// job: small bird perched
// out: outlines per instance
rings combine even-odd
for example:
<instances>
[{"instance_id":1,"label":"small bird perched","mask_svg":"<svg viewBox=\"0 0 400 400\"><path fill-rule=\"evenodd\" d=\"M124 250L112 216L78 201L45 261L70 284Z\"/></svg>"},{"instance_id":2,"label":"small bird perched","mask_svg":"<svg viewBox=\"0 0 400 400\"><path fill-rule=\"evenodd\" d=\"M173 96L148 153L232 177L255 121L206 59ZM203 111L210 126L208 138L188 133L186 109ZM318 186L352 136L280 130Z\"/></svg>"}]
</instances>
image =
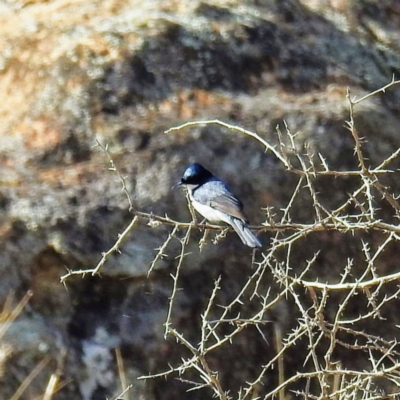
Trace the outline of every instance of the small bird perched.
<instances>
[{"instance_id":1,"label":"small bird perched","mask_svg":"<svg viewBox=\"0 0 400 400\"><path fill-rule=\"evenodd\" d=\"M239 199L233 194L225 183L199 164L196 163L189 166L185 171L180 182L176 184L173 188L183 185L187 187L190 200L195 210L199 212L203 217L212 222L225 222L232 226L244 244L250 247L262 247L260 242L247 225L248 221L243 211L243 205Z\"/></svg>"}]
</instances>

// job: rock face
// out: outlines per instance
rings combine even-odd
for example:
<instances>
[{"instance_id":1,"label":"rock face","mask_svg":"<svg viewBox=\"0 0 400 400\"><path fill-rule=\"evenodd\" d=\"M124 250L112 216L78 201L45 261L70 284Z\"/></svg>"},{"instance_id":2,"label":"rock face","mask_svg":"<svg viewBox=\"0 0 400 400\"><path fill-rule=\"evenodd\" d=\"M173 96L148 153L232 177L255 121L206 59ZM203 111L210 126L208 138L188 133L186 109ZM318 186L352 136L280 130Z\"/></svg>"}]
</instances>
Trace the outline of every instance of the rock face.
<instances>
[{"instance_id":1,"label":"rock face","mask_svg":"<svg viewBox=\"0 0 400 400\"><path fill-rule=\"evenodd\" d=\"M22 313L0 339L1 349L10 349L0 366L0 398L10 398L39 362L46 361L21 398L34 398L44 393L51 374L59 368L62 386L55 399L101 399L114 397L122 390L114 349L120 349L127 382L133 384L131 398L161 399L204 398L202 390L186 394L187 385L172 379L165 381L136 381L137 376L169 369L168 365L188 356L173 340L164 340L164 327L172 285L170 274L175 272L180 244L175 238L148 278L150 264L172 229L164 224L150 228L143 218L121 247L122 253L109 258L98 276L70 277L63 288L59 278L69 270L93 268L133 218L118 176L110 170L108 158L95 140L106 146L125 181L135 209L189 223L191 219L182 192L170 190L188 164L198 161L225 179L244 202L251 221L258 224L266 220L262 207L285 208L293 189L293 177L252 138L214 126L196 127L164 135L166 129L188 121L217 118L256 131L273 145L277 143L276 127L286 121L301 148L306 143L315 154L323 153L330 167L342 170L358 167L353 154L354 143L344 123L348 116L346 89L350 86L352 95L362 96L388 83L394 74L400 76L399 7L397 2L341 1L221 1L107 0L100 2L58 0L2 3L0 21L0 117L0 183L0 300L3 305L12 295L16 302L29 289L34 294ZM223 277L222 301L236 295L250 270L249 252L232 233L216 247L210 243L199 253L198 241L203 233L196 232L188 251L192 252L181 273L172 322L191 340L196 341L201 316L218 275ZM395 89L364 102L354 111L360 135L369 137L365 149L372 164L389 156L400 144L400 89ZM271 351L256 331L250 331L226 354L216 353L211 362L215 369L223 372L221 379L234 394L252 373L252 365L259 362L260 352ZM321 191L326 191L326 204L334 206L351 188L351 181L334 187L321 181ZM282 303L273 319L289 330L289 306ZM311 220L306 206L297 210L297 221ZM276 382L267 379L259 395L269 391ZM296 370L295 357L287 362ZM266 328L265 336L271 339L273 332ZM261 236L266 244L270 235Z\"/></svg>"}]
</instances>

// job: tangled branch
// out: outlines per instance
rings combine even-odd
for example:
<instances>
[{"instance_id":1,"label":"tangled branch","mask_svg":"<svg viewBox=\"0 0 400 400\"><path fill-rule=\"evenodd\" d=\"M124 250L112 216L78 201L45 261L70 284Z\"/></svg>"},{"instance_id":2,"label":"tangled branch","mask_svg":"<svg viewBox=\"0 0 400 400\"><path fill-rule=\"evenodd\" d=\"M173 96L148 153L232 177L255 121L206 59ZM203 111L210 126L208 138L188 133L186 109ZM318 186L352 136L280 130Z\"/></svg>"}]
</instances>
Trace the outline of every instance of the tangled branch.
<instances>
[{"instance_id":1,"label":"tangled branch","mask_svg":"<svg viewBox=\"0 0 400 400\"><path fill-rule=\"evenodd\" d=\"M172 287L165 326L165 338L172 337L192 355L162 372L158 371L140 378L145 379L173 376L188 384L191 390L210 388L215 397L225 400L231 398L241 400L253 398L270 375L275 375L276 385L270 391L261 391L263 400L279 395L282 400L290 391L306 399L341 399L358 398L369 399L400 396L400 349L393 333L398 328L392 320L386 322L390 327L386 335L370 321L385 321L384 312L389 307L398 308L400 272L388 272L380 268L385 256L397 246L400 239L398 192L384 184L386 178L398 171L391 167L399 158L400 148L373 166L364 153L364 139L357 130L354 115L354 108L364 101L399 84L394 78L389 84L359 99L352 99L348 89L349 120L346 125L353 140L357 169L347 171L331 169L324 154L311 154L308 148L303 155L288 126L277 132L278 141L274 146L259 134L218 120L188 122L164 132L169 135L191 127L215 125L234 133L245 135L258 142L266 152L271 153L286 171L298 179L287 205L276 214L268 208L266 222L251 228L270 235L270 242L256 259L252 259L253 270L232 301L221 303L219 296L224 278L218 277L200 319L201 325L197 343L190 340L174 326L172 318L181 270L186 260L187 247L194 229L222 231L227 227L191 222L182 222L133 209L122 174L117 173L128 199L133 217L131 222L120 235L112 248L103 254L95 268L78 271L70 271L62 277L62 282L72 275L98 274L110 255L118 251L127 235L134 234L134 228L139 219L147 220L149 227L155 229L161 225L171 226L168 238L160 246L149 268L149 275L161 258L166 254L173 239L179 240L181 248L176 258L176 271L172 276ZM243 381L237 394L224 387L221 377L226 371L214 371L209 361L216 352L229 351L232 342L248 328L255 326L266 344L265 327L273 323L279 327L269 335L276 334L275 349L268 345L272 356L259 362L257 375L250 380ZM355 257L342 257L339 250L334 269L324 270L324 248L308 254L309 241L317 241L323 235L337 235L352 243ZM343 194L341 203L332 209L325 205L316 187L322 177L340 179L352 177L358 183L351 193ZM265 318L281 303L291 304L290 331ZM306 200L310 203L313 215L312 221L306 224L295 221L293 209ZM300 359L297 372L286 378L285 359L294 354ZM355 356L363 360L363 368L358 369L348 360ZM246 308L249 302L258 301L257 307ZM103 145L113 169L117 170ZM392 210L384 214L379 212L382 208ZM184 379L184 375L190 373L191 379ZM176 236L179 230L184 237Z\"/></svg>"}]
</instances>

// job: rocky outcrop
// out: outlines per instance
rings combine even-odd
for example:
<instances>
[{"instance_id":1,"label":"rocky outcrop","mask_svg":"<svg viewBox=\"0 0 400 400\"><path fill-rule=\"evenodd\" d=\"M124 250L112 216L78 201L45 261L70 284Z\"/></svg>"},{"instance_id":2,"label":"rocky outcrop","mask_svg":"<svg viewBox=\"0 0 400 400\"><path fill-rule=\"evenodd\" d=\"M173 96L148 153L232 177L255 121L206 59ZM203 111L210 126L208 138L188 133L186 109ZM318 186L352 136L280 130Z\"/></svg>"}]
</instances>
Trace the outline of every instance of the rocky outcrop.
<instances>
[{"instance_id":1,"label":"rocky outcrop","mask_svg":"<svg viewBox=\"0 0 400 400\"><path fill-rule=\"evenodd\" d=\"M63 386L54 398L100 399L114 396L121 391L114 349L120 348L127 378L138 398L202 398L201 390L185 395L186 385L172 380L143 383L135 378L150 371L161 371L183 356L174 340L164 340L164 325L179 242L175 239L149 278L146 271L172 229L164 225L149 228L144 218L127 238L119 254L109 258L97 277L70 277L63 288L59 278L69 270L93 268L133 218L117 175L108 169L109 161L95 140L105 145L126 182L135 209L188 222L191 218L182 193L170 190L188 163L199 161L226 179L244 201L251 221L259 224L266 219L262 207L284 208L290 196L293 179L276 160L251 138L213 126L199 126L164 136L163 131L186 121L217 118L258 132L272 144L277 144L276 125L283 125L283 119L297 136L299 147L307 143L314 153L323 152L331 168L344 169L358 166L353 154L354 143L343 122L348 118L347 87L358 97L381 87L400 74L398 3L359 2L267 1L107 1L97 2L57 0L5 3L1 6L0 65L1 122L0 167L1 190L0 201L0 299L3 304L12 293L17 300L29 289L34 294L25 309L0 340L10 350L0 374L0 398L9 398L42 359L49 360L29 386L30 399L44 392L50 375L60 366ZM209 243L201 253L197 248L202 232L195 232L189 261L182 272L173 320L194 341L201 311L211 293L214 279L223 274L223 294L229 300L249 273L249 253L232 233L216 247ZM363 136L369 136L365 148L372 163L390 155L400 144L398 132L400 91L396 89L363 102L356 110L356 123ZM241 343L234 343L231 354L215 354L214 368L230 371L221 378L234 393L250 374L264 343L257 332L248 332ZM336 204L351 188L352 182L332 184L321 182L319 187L327 192L327 206ZM281 305L274 318L290 329L288 305ZM311 218L307 207L296 210L299 221ZM268 244L268 233L262 239Z\"/></svg>"}]
</instances>

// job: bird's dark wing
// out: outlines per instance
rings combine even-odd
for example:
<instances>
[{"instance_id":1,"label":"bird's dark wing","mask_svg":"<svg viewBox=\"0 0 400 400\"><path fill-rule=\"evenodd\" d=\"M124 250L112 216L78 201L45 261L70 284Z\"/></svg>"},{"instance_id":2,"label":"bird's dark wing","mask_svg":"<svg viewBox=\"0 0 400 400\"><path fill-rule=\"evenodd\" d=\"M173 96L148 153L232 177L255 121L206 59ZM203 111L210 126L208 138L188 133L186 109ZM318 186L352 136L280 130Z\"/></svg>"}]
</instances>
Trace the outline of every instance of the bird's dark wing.
<instances>
[{"instance_id":1,"label":"bird's dark wing","mask_svg":"<svg viewBox=\"0 0 400 400\"><path fill-rule=\"evenodd\" d=\"M240 200L235 197L232 193L227 192L220 195L216 197L208 203L211 207L217 210L239 219L247 222L247 218L242 210L243 206Z\"/></svg>"},{"instance_id":2,"label":"bird's dark wing","mask_svg":"<svg viewBox=\"0 0 400 400\"><path fill-rule=\"evenodd\" d=\"M217 210L225 213L231 216L247 222L247 218L243 212L243 205L239 199L232 193L226 184L217 178L213 177L212 179L195 189L192 194L194 199L200 203L207 205Z\"/></svg>"}]
</instances>

